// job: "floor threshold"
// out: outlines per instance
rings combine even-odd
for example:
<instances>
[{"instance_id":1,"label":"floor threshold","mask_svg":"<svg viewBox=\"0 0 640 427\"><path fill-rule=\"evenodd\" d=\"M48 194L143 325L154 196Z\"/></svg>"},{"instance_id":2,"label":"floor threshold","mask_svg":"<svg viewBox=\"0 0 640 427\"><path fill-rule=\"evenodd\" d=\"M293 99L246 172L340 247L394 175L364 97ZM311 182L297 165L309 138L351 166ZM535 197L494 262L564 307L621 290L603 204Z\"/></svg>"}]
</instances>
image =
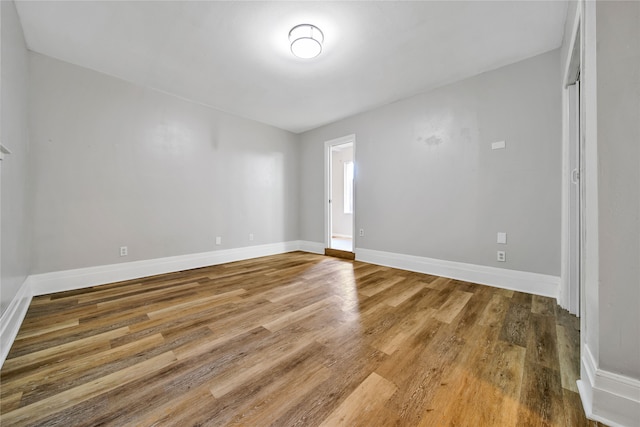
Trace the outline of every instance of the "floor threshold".
<instances>
[{"instance_id":1,"label":"floor threshold","mask_svg":"<svg viewBox=\"0 0 640 427\"><path fill-rule=\"evenodd\" d=\"M325 256L329 256L346 259L351 260L355 260L355 253L353 252L335 249L327 248L325 248Z\"/></svg>"}]
</instances>

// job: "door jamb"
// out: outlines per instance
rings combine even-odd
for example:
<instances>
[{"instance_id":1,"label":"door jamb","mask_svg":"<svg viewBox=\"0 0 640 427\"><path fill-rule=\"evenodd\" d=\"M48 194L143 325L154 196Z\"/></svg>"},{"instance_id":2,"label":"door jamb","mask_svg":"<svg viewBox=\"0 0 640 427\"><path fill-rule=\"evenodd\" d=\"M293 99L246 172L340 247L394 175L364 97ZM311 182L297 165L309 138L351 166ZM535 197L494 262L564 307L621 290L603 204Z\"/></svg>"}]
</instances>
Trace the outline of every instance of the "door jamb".
<instances>
[{"instance_id":1,"label":"door jamb","mask_svg":"<svg viewBox=\"0 0 640 427\"><path fill-rule=\"evenodd\" d=\"M571 31L571 37L565 60L562 83L563 131L562 154L562 213L561 262L561 283L558 296L559 305L574 314L578 313L583 316L583 301L584 295L583 290L584 272L582 255L580 261L581 265L579 289L580 300L577 307L571 299L572 294L569 281L570 259L570 224L571 219L569 213L570 182L569 149L570 140L569 127L569 100L568 86L576 75L577 71L582 69L583 47L582 39L584 35L582 17L582 6L578 3ZM579 150L582 150L582 144L584 124L581 119L579 135ZM583 194L580 194L580 210L584 209L584 203ZM584 179L584 170L579 166L580 179ZM584 249L582 238L580 251L581 255ZM579 111L582 117L582 105ZM581 227L585 227L584 222Z\"/></svg>"}]
</instances>

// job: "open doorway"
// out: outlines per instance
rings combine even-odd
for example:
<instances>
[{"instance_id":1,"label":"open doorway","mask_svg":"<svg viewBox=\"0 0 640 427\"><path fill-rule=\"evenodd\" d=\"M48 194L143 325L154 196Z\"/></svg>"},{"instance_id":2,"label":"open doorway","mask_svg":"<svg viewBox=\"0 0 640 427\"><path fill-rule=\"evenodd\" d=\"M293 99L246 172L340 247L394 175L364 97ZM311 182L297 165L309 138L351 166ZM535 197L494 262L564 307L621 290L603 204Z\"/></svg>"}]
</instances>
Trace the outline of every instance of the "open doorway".
<instances>
[{"instance_id":1,"label":"open doorway","mask_svg":"<svg viewBox=\"0 0 640 427\"><path fill-rule=\"evenodd\" d=\"M326 201L326 248L336 255L335 250L353 254L354 250L354 227L355 207L354 198L355 164L354 160L355 144L355 137L352 135L326 142L325 149Z\"/></svg>"}]
</instances>

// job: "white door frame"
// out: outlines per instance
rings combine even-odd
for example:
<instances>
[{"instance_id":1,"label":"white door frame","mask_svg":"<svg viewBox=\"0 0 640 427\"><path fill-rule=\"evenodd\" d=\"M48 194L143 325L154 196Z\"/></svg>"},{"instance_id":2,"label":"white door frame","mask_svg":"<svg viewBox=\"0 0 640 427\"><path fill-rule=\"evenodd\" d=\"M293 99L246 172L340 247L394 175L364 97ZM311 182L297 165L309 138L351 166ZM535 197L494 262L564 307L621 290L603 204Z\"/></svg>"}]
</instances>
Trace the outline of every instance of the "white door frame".
<instances>
[{"instance_id":1,"label":"white door frame","mask_svg":"<svg viewBox=\"0 0 640 427\"><path fill-rule=\"evenodd\" d=\"M562 167L562 226L561 249L561 284L558 301L560 306L572 313L580 316L583 312L581 302L583 293L584 273L584 245L583 234L585 225L581 216L580 220L582 223L578 232L579 248L575 248L572 238L571 230L575 225L575 216L570 208L572 193L576 178L579 182L578 210L580 215L584 214L584 196L582 183L584 176L583 144L584 126L582 106L570 105L576 101L577 87L569 88L574 83L582 68L582 38L583 34L582 21L582 7L578 3L571 34L571 38L564 65L562 97L563 116ZM578 149L580 160L578 167L577 177L571 165L571 155L570 144L576 143L570 139L575 131L578 135ZM576 283L575 265L576 255L580 268L578 275L579 279ZM580 129L569 129L575 120L579 123ZM575 107L580 113L580 117L570 118L570 114L575 114ZM578 254L571 253L577 250Z\"/></svg>"},{"instance_id":2,"label":"white door frame","mask_svg":"<svg viewBox=\"0 0 640 427\"><path fill-rule=\"evenodd\" d=\"M356 186L357 168L355 160L356 150L356 137L354 133L346 136L331 140L325 142L324 150L325 178L324 204L323 202L324 212L325 242L325 248L331 248L331 229L332 231L331 216L331 182L332 166L331 157L332 147L349 143L353 143L354 175L353 206L352 223L353 236L352 245L352 250L355 254L356 242L355 220L356 212Z\"/></svg>"},{"instance_id":3,"label":"white door frame","mask_svg":"<svg viewBox=\"0 0 640 427\"><path fill-rule=\"evenodd\" d=\"M569 189L568 248L568 261L566 281L566 304L569 312L580 316L580 306L582 251L582 225L583 201L581 172L583 168L581 162L582 157L580 138L580 80L568 87L570 120L569 121L570 128L569 151Z\"/></svg>"}]
</instances>

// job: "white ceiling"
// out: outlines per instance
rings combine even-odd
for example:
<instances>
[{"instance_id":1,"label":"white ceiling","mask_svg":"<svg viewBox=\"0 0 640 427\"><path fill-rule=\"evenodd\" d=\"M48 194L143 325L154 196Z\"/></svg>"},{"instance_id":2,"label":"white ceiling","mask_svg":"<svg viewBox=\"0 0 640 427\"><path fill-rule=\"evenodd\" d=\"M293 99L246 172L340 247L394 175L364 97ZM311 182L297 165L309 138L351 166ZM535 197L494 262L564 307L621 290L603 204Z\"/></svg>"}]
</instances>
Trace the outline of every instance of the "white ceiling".
<instances>
[{"instance_id":1,"label":"white ceiling","mask_svg":"<svg viewBox=\"0 0 640 427\"><path fill-rule=\"evenodd\" d=\"M88 1L70 2L48 1L17 1L17 7L29 49L141 85L161 90L232 113L294 132L300 132L464 78L560 47L567 6L565 1L486 1L357 2L135 1ZM320 27L325 35L324 52L313 60L296 59L289 51L288 31L298 23L311 23Z\"/></svg>"}]
</instances>

